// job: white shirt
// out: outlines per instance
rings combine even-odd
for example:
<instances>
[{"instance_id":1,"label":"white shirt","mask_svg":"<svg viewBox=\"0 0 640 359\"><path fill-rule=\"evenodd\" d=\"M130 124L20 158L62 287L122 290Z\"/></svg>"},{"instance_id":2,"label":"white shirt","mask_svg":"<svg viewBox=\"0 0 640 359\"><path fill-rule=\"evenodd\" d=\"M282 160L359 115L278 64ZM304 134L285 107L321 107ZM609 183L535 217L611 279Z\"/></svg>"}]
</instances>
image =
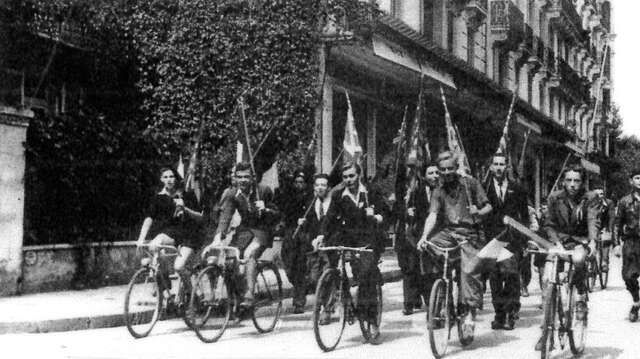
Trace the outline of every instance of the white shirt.
<instances>
[{"instance_id":1,"label":"white shirt","mask_svg":"<svg viewBox=\"0 0 640 359\"><path fill-rule=\"evenodd\" d=\"M500 201L504 201L504 198L507 192L508 182L506 179L503 180L501 186L500 184L497 180L497 179L494 178L494 187Z\"/></svg>"},{"instance_id":2,"label":"white shirt","mask_svg":"<svg viewBox=\"0 0 640 359\"><path fill-rule=\"evenodd\" d=\"M320 206L322 206L322 212L325 216L326 215L330 205L331 201L331 196L327 195L324 200L317 198L314 206L316 215L318 219L322 219L320 217Z\"/></svg>"},{"instance_id":3,"label":"white shirt","mask_svg":"<svg viewBox=\"0 0 640 359\"><path fill-rule=\"evenodd\" d=\"M363 193L367 193L367 192L366 188L361 184L363 183L359 183L357 193L356 195L352 194L346 186L342 193L342 197L348 196L358 207L358 205L360 201L360 194Z\"/></svg>"}]
</instances>

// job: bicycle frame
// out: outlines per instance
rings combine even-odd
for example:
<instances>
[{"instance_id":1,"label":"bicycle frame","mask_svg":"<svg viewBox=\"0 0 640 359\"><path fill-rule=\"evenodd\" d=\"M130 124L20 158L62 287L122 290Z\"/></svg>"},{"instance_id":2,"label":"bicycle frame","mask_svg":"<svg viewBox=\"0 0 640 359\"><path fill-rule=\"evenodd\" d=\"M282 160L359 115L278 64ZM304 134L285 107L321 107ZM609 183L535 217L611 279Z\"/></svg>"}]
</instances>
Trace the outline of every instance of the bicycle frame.
<instances>
[{"instance_id":1,"label":"bicycle frame","mask_svg":"<svg viewBox=\"0 0 640 359\"><path fill-rule=\"evenodd\" d=\"M467 243L467 241L462 241L453 247L447 248L438 246L431 242L426 243L433 248L442 252L444 257L443 274L441 278L445 283L446 287L446 293L449 293L451 289L451 285L452 277L450 274L449 265L450 267L450 253L461 248L461 246ZM450 303L450 296L447 294L445 297L445 308L449 308L452 303ZM456 311L456 321L459 314Z\"/></svg>"}]
</instances>

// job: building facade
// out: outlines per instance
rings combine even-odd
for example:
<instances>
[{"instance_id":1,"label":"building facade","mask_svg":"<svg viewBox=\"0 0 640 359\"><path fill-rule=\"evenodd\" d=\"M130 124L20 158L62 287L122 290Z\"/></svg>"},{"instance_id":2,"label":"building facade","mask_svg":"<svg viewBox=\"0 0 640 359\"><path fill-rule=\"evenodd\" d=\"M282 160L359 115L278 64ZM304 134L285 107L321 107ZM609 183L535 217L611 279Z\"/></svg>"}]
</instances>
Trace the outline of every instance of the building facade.
<instances>
[{"instance_id":1,"label":"building facade","mask_svg":"<svg viewBox=\"0 0 640 359\"><path fill-rule=\"evenodd\" d=\"M524 159L520 175L529 191L531 203L538 206L551 190L562 166L569 155L571 162L581 161L589 173L589 178L599 177L611 150L610 128L611 70L611 5L609 1L535 0L380 0L371 4L371 15L367 18L351 19L348 14L335 14L325 28L325 45L321 52L322 104L316 114L316 120L323 129L315 165L327 172L340 151L346 114L345 92L349 93L366 157L367 174L372 177L393 151L392 139L396 135L406 108L410 119L415 108L420 86L424 88L426 101L426 135L433 153L446 147L443 106L439 87L444 90L453 121L458 128L472 166L478 169L486 166L492 153L496 150L513 93L517 95L510 129L512 160Z\"/></svg>"}]
</instances>

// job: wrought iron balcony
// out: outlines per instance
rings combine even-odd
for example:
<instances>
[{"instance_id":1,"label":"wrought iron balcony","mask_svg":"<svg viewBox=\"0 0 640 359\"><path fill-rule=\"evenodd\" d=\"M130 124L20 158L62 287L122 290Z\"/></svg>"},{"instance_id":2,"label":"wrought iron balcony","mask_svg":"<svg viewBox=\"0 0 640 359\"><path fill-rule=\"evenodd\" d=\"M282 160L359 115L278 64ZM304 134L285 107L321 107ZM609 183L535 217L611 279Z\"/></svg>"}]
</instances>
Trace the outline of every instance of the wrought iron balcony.
<instances>
[{"instance_id":1,"label":"wrought iron balcony","mask_svg":"<svg viewBox=\"0 0 640 359\"><path fill-rule=\"evenodd\" d=\"M322 32L322 36L325 41L351 41L357 36L368 38L372 35L375 21L382 13L380 9L375 4L356 1L347 8L337 7L333 13L328 15Z\"/></svg>"},{"instance_id":2,"label":"wrought iron balcony","mask_svg":"<svg viewBox=\"0 0 640 359\"><path fill-rule=\"evenodd\" d=\"M510 43L518 45L522 42L525 36L524 31L524 16L520 9L510 0L495 0L490 3L490 28L492 33L497 37L497 41Z\"/></svg>"},{"instance_id":3,"label":"wrought iron balcony","mask_svg":"<svg viewBox=\"0 0 640 359\"><path fill-rule=\"evenodd\" d=\"M548 0L547 13L553 24L555 25L566 34L578 38L582 39L585 33L582 28L582 20L572 0Z\"/></svg>"}]
</instances>

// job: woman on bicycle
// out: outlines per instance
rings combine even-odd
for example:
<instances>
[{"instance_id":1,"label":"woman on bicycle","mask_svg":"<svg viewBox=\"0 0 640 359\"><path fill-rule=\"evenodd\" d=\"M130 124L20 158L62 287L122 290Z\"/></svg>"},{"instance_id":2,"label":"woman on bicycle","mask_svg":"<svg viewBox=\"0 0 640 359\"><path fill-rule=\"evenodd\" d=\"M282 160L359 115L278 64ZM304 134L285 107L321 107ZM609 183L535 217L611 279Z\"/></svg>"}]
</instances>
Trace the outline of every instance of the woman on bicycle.
<instances>
[{"instance_id":1,"label":"woman on bicycle","mask_svg":"<svg viewBox=\"0 0 640 359\"><path fill-rule=\"evenodd\" d=\"M551 193L548 198L548 212L544 222L543 227L550 241L563 249L573 251L571 256L574 267L573 283L578 291L578 296L576 300L576 311L586 317L588 310L586 302L586 269L585 262L587 255L595 250L595 243L599 230L598 216L600 212L597 199L589 196L585 193L583 181L585 175L584 170L580 165L570 165L563 171L563 189ZM543 281L545 288L551 274L550 261L545 267L545 277ZM543 345L542 336L536 345L535 350L541 350Z\"/></svg>"},{"instance_id":2,"label":"woman on bicycle","mask_svg":"<svg viewBox=\"0 0 640 359\"><path fill-rule=\"evenodd\" d=\"M179 176L175 170L165 167L160 170L160 180L163 188L152 198L149 206L145 213L145 217L137 243L138 246L142 245L147 237L151 234L151 250L154 246L165 245L180 246L179 254L174 263L174 270L184 278L187 274L185 265L195 250L201 247L203 238L203 219L202 210L194 193L185 191L179 186L181 182Z\"/></svg>"}]
</instances>

